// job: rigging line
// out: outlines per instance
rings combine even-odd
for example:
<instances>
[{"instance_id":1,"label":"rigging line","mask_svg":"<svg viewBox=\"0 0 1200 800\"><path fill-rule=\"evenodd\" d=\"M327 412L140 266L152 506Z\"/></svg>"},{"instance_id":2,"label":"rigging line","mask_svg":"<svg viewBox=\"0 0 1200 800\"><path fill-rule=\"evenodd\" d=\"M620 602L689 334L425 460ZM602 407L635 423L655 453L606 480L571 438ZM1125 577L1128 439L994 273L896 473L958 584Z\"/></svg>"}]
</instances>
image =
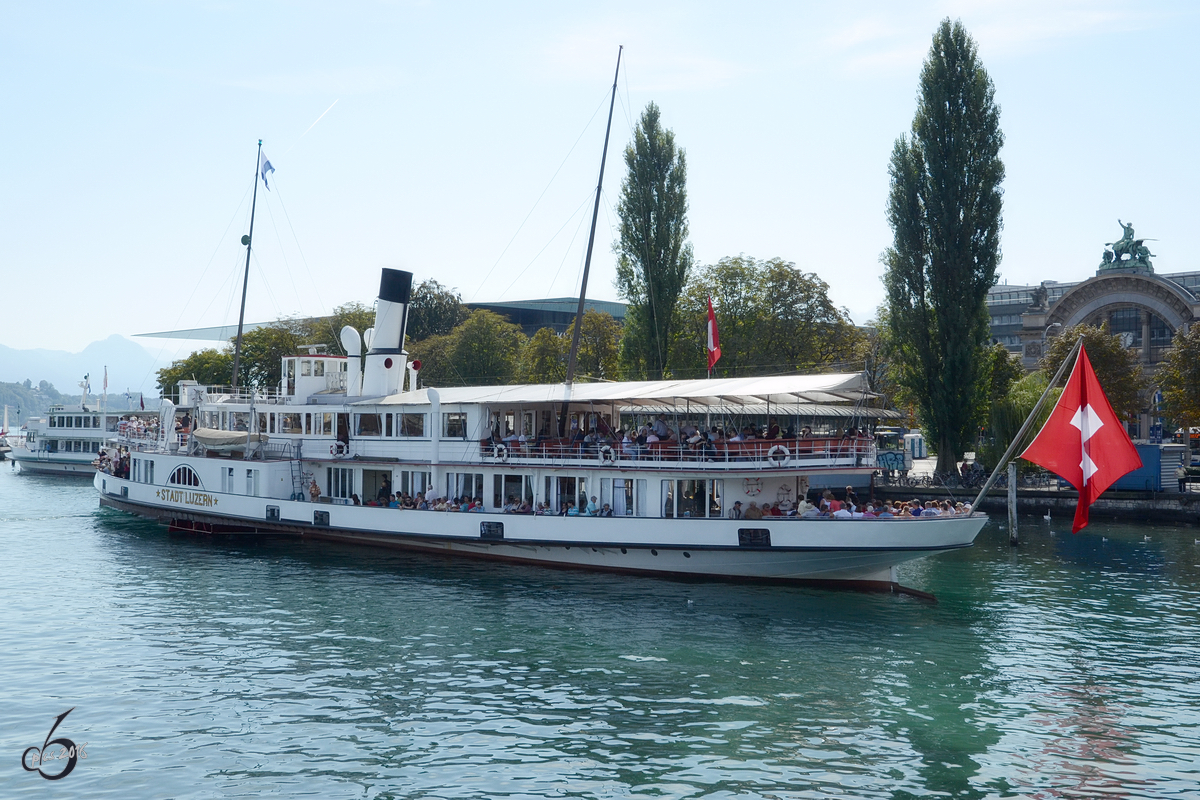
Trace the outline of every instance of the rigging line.
<instances>
[{"instance_id":1,"label":"rigging line","mask_svg":"<svg viewBox=\"0 0 1200 800\"><path fill-rule=\"evenodd\" d=\"M306 129L288 149L284 154L286 156L313 127L341 100L338 98Z\"/></svg>"},{"instance_id":2,"label":"rigging line","mask_svg":"<svg viewBox=\"0 0 1200 800\"><path fill-rule=\"evenodd\" d=\"M300 298L294 279L279 232L279 228L275 222L271 205L268 201L265 205L280 247L280 253L285 265L285 270L291 284L299 307L298 313L302 313L303 303Z\"/></svg>"},{"instance_id":3,"label":"rigging line","mask_svg":"<svg viewBox=\"0 0 1200 800\"><path fill-rule=\"evenodd\" d=\"M277 184L277 189L280 192L276 195L278 199L287 221L303 263L305 267L309 285L313 287L313 290L317 297L318 302L317 307L320 311L323 307L323 302L317 290L318 285L313 276L305 255L293 226L281 193L281 187Z\"/></svg>"},{"instance_id":4,"label":"rigging line","mask_svg":"<svg viewBox=\"0 0 1200 800\"><path fill-rule=\"evenodd\" d=\"M260 262L256 253L252 252L251 257L252 262L256 268L258 274L264 285L264 287L271 302L274 306L277 314L281 314L281 307L270 288L270 283Z\"/></svg>"},{"instance_id":5,"label":"rigging line","mask_svg":"<svg viewBox=\"0 0 1200 800\"><path fill-rule=\"evenodd\" d=\"M557 237L569 224L570 220L574 218L592 197L591 191L572 213L563 224L552 236L546 243L513 280L500 296L503 297L517 282L529 268L552 243ZM575 237L573 236L571 242L573 243Z\"/></svg>"},{"instance_id":6,"label":"rigging line","mask_svg":"<svg viewBox=\"0 0 1200 800\"><path fill-rule=\"evenodd\" d=\"M603 106L603 99L608 96L608 90L606 90L600 102L566 155L518 228L484 278L477 286L472 298L478 297L480 291L513 243L556 178L574 150L589 128L592 122Z\"/></svg>"},{"instance_id":7,"label":"rigging line","mask_svg":"<svg viewBox=\"0 0 1200 800\"><path fill-rule=\"evenodd\" d=\"M548 285L552 290L570 252L570 245L568 245L553 278ZM587 216L581 214L579 223L577 225L576 232L572 235L571 245L578 236ZM587 200L583 201L586 205ZM588 200L591 199L590 194ZM576 214L579 214L577 209Z\"/></svg>"}]
</instances>

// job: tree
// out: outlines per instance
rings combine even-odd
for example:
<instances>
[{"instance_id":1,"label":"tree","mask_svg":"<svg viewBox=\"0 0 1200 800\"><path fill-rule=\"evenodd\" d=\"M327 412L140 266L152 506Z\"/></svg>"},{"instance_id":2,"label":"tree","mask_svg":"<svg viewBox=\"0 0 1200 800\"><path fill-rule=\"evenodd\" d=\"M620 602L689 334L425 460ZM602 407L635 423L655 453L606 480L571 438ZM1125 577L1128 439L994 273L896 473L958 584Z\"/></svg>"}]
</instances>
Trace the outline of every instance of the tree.
<instances>
[{"instance_id":1,"label":"tree","mask_svg":"<svg viewBox=\"0 0 1200 800\"><path fill-rule=\"evenodd\" d=\"M454 339L451 335L435 335L412 343L408 348L412 359L422 361L418 377L421 386L459 386L468 384L458 373L453 361L452 354Z\"/></svg>"},{"instance_id":2,"label":"tree","mask_svg":"<svg viewBox=\"0 0 1200 800\"><path fill-rule=\"evenodd\" d=\"M522 383L555 383L565 380L566 370L566 358L569 342L550 328L540 328L525 344L521 353L518 379Z\"/></svg>"},{"instance_id":3,"label":"tree","mask_svg":"<svg viewBox=\"0 0 1200 800\"><path fill-rule=\"evenodd\" d=\"M1082 324L1067 329L1060 335L1049 339L1039 367L1049 378L1053 377L1080 337L1102 388L1118 416L1125 421L1135 419L1145 406L1145 395L1149 386L1136 351L1125 347L1119 334L1111 334L1107 321L1099 327ZM1076 359L1072 356L1063 375L1069 375Z\"/></svg>"},{"instance_id":4,"label":"tree","mask_svg":"<svg viewBox=\"0 0 1200 800\"><path fill-rule=\"evenodd\" d=\"M702 378L707 374L707 325L708 299L712 298L723 355L714 368L715 376L759 375L826 369L838 364L853 364L852 369L861 367L864 335L855 327L844 309L838 309L828 296L828 285L814 274L801 272L793 263L777 258L762 261L743 255L725 258L694 272L680 301L671 364L674 375Z\"/></svg>"},{"instance_id":5,"label":"tree","mask_svg":"<svg viewBox=\"0 0 1200 800\"><path fill-rule=\"evenodd\" d=\"M210 348L194 352L183 359L174 361L170 366L157 371L157 386L162 397L178 400L177 383L182 380L194 380L203 385L229 385L232 374L232 352L228 350L219 350Z\"/></svg>"},{"instance_id":6,"label":"tree","mask_svg":"<svg viewBox=\"0 0 1200 800\"><path fill-rule=\"evenodd\" d=\"M1162 391L1164 403L1163 411L1167 416L1185 429L1185 442L1189 441L1186 437L1186 431L1200 423L1200 324L1193 323L1186 333L1181 330L1174 335L1171 348L1165 354L1156 376Z\"/></svg>"},{"instance_id":7,"label":"tree","mask_svg":"<svg viewBox=\"0 0 1200 800\"><path fill-rule=\"evenodd\" d=\"M1041 371L1035 371L1011 383L1005 394L990 404L988 417L989 421L983 443L978 452L976 460L989 469L994 468L1031 412L1047 386L1050 377ZM1061 385L1053 390L1015 452L1020 452L1031 442L1048 418L1061 391Z\"/></svg>"},{"instance_id":8,"label":"tree","mask_svg":"<svg viewBox=\"0 0 1200 800\"><path fill-rule=\"evenodd\" d=\"M959 22L942 21L921 74L918 104L910 139L902 135L895 143L889 168L891 184L887 216L894 233L893 246L883 253L890 325L896 347L898 377L916 400L922 424L938 449L938 471L950 471L965 449L977 420L979 393L985 390L987 375L984 351L989 328L985 302L987 289L995 283L1000 250L1003 165L998 155L1003 143L992 81L978 60L976 45Z\"/></svg>"},{"instance_id":9,"label":"tree","mask_svg":"<svg viewBox=\"0 0 1200 800\"><path fill-rule=\"evenodd\" d=\"M408 311L407 338L413 341L419 341L433 335L446 335L466 320L470 312L461 302L461 297L457 291L445 287L433 279L427 279L416 286L413 290Z\"/></svg>"},{"instance_id":10,"label":"tree","mask_svg":"<svg viewBox=\"0 0 1200 800\"><path fill-rule=\"evenodd\" d=\"M618 378L618 367L621 341L623 333L621 326L609 313L588 310L584 313L579 351L577 355L577 378L589 378L593 380L614 380ZM563 337L568 347L574 331L574 322Z\"/></svg>"},{"instance_id":11,"label":"tree","mask_svg":"<svg viewBox=\"0 0 1200 800\"><path fill-rule=\"evenodd\" d=\"M411 355L423 361L420 376L422 386L454 386L500 384L511 383L517 378L520 358L526 339L517 325L507 322L502 316L486 310L477 309L460 325L447 335L431 336L412 345Z\"/></svg>"},{"instance_id":12,"label":"tree","mask_svg":"<svg viewBox=\"0 0 1200 800\"><path fill-rule=\"evenodd\" d=\"M1023 377L1025 373L1019 356L1012 353L1002 344L997 342L987 349L987 368L989 376L989 383L988 400L994 402L1006 397L1012 384Z\"/></svg>"},{"instance_id":13,"label":"tree","mask_svg":"<svg viewBox=\"0 0 1200 800\"><path fill-rule=\"evenodd\" d=\"M622 365L632 377L662 378L667 364L676 304L688 277L693 261L691 245L686 242L688 236L685 151L676 148L673 132L661 128L659 108L651 101L642 114L632 142L625 150L627 175L623 182L617 210L620 219L619 238L614 249L618 256L616 286L620 295L628 304L621 353Z\"/></svg>"},{"instance_id":14,"label":"tree","mask_svg":"<svg viewBox=\"0 0 1200 800\"><path fill-rule=\"evenodd\" d=\"M281 363L283 358L295 355L302 340L297 334L293 321L284 320L243 333L238 382L239 386L262 388L278 386L281 379Z\"/></svg>"}]
</instances>

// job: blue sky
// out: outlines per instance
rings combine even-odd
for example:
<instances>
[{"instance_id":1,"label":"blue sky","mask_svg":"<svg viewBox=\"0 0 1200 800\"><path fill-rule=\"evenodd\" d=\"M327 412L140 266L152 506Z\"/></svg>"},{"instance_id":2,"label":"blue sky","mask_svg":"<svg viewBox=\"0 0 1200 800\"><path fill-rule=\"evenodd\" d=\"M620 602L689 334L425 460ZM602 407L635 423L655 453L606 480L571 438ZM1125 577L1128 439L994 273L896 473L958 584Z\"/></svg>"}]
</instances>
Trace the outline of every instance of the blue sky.
<instances>
[{"instance_id":1,"label":"blue sky","mask_svg":"<svg viewBox=\"0 0 1200 800\"><path fill-rule=\"evenodd\" d=\"M467 300L528 299L577 293L617 44L626 45L589 296L613 299L615 206L631 125L646 102L655 101L689 159L690 237L701 264L738 254L784 258L828 281L835 301L863 323L882 300L880 253L891 241L884 214L890 147L911 123L920 66L941 17L963 19L995 83L1007 140L1002 280L1083 279L1093 274L1105 243L1119 237L1118 216L1151 238L1159 272L1197 270L1198 6L1189 2L976 2L845 3L206 3L5 4L0 32L0 74L6 103L0 122L0 259L6 303L0 345L73 350L105 336L236 322L256 139L277 168L271 193L260 190L247 320L322 313L350 300L372 301L381 267L402 268L457 288ZM190 349L181 342L151 342L152 351L169 360Z\"/></svg>"}]
</instances>

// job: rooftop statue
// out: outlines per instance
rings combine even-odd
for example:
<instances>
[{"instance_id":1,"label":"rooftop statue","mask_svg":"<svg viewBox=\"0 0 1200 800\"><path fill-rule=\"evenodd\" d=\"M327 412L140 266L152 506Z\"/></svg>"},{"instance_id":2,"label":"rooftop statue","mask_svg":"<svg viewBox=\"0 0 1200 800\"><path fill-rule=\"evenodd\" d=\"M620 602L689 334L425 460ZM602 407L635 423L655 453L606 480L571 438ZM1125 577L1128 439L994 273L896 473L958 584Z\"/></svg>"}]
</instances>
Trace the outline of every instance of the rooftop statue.
<instances>
[{"instance_id":1,"label":"rooftop statue","mask_svg":"<svg viewBox=\"0 0 1200 800\"><path fill-rule=\"evenodd\" d=\"M1153 266L1149 259L1154 256L1143 243L1153 239L1136 239L1133 223L1125 223L1118 219L1119 223L1123 229L1123 236L1118 240L1111 243L1106 243L1106 248L1112 248L1104 251L1100 270L1135 268L1153 272Z\"/></svg>"}]
</instances>

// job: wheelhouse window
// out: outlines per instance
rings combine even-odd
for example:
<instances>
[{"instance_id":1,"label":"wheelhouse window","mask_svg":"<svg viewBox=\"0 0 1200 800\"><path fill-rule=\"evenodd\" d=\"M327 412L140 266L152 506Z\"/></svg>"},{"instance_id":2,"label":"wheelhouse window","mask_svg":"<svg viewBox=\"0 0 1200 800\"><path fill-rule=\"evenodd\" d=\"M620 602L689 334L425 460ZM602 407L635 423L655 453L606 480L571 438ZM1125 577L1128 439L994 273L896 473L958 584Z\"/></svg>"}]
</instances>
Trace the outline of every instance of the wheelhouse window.
<instances>
[{"instance_id":1,"label":"wheelhouse window","mask_svg":"<svg viewBox=\"0 0 1200 800\"><path fill-rule=\"evenodd\" d=\"M420 413L405 413L400 415L400 436L415 436L419 437L425 435L425 415Z\"/></svg>"},{"instance_id":2,"label":"wheelhouse window","mask_svg":"<svg viewBox=\"0 0 1200 800\"><path fill-rule=\"evenodd\" d=\"M190 467L184 466L180 466L173 471L168 480L167 484L198 487L202 486L200 479Z\"/></svg>"},{"instance_id":3,"label":"wheelhouse window","mask_svg":"<svg viewBox=\"0 0 1200 800\"><path fill-rule=\"evenodd\" d=\"M381 435L381 428L382 430L380 415L376 413L369 414L355 414L355 436L368 436L377 437Z\"/></svg>"},{"instance_id":4,"label":"wheelhouse window","mask_svg":"<svg viewBox=\"0 0 1200 800\"><path fill-rule=\"evenodd\" d=\"M459 412L442 413L443 423L442 437L466 439L466 414Z\"/></svg>"},{"instance_id":5,"label":"wheelhouse window","mask_svg":"<svg viewBox=\"0 0 1200 800\"><path fill-rule=\"evenodd\" d=\"M286 434L295 434L297 435L302 433L301 413L286 413L284 414L279 414L279 433Z\"/></svg>"}]
</instances>

